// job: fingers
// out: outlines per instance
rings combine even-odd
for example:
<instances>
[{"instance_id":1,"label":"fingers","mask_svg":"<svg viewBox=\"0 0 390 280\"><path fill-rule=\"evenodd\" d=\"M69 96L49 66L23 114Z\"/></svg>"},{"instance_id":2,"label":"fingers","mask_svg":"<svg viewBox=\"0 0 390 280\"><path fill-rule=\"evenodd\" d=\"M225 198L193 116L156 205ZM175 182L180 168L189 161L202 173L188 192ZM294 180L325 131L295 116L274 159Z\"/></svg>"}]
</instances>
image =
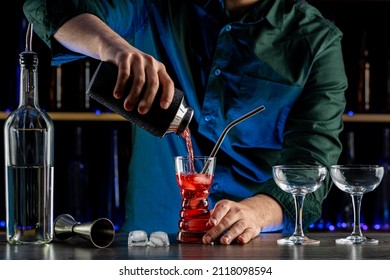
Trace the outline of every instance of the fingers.
<instances>
[{"instance_id":1,"label":"fingers","mask_svg":"<svg viewBox=\"0 0 390 280\"><path fill-rule=\"evenodd\" d=\"M141 115L147 113L152 105L157 93L159 86L159 82L157 74L151 71L149 71L153 73L149 73L144 75L135 76L133 80L133 85L131 89L130 93L125 101L130 99L132 104L133 104L139 100L138 107L138 111Z\"/></svg>"},{"instance_id":2,"label":"fingers","mask_svg":"<svg viewBox=\"0 0 390 280\"><path fill-rule=\"evenodd\" d=\"M169 107L173 99L174 95L174 91L175 91L173 82L165 70L159 75L160 77L160 83L162 90L162 94L161 98L160 103L161 108L166 109Z\"/></svg>"},{"instance_id":3,"label":"fingers","mask_svg":"<svg viewBox=\"0 0 390 280\"><path fill-rule=\"evenodd\" d=\"M247 243L259 234L260 230L255 223L255 213L251 214L250 210L238 203L226 200L222 200L217 203L211 214L209 223L213 226L203 237L203 243L207 244L211 244L215 239L219 238L221 244L229 245L234 241L243 244Z\"/></svg>"},{"instance_id":4,"label":"fingers","mask_svg":"<svg viewBox=\"0 0 390 280\"><path fill-rule=\"evenodd\" d=\"M158 101L162 109L167 109L173 100L174 90L174 86L173 82L166 71L165 66L161 63L157 61L152 57L146 54L140 52L128 56L124 59L119 59L118 68L118 73L116 85L114 91L114 97L120 99L125 95L124 104L124 108L129 111L130 111L136 108L140 114L146 114L150 109L160 88L161 88L161 99ZM132 84L129 92L126 92L126 84L130 77L132 80Z\"/></svg>"}]
</instances>

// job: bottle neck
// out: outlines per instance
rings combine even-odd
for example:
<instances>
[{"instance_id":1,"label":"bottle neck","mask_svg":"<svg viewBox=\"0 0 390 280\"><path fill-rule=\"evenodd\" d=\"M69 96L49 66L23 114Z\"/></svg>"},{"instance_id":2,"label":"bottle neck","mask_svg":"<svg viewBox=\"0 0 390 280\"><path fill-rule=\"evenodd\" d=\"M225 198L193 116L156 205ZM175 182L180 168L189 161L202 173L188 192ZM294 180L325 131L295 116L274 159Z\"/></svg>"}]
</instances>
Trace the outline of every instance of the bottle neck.
<instances>
[{"instance_id":1,"label":"bottle neck","mask_svg":"<svg viewBox=\"0 0 390 280\"><path fill-rule=\"evenodd\" d=\"M20 96L19 107L26 106L39 108L38 97L38 76L37 71L38 59L36 53L30 52L24 52L20 54Z\"/></svg>"},{"instance_id":2,"label":"bottle neck","mask_svg":"<svg viewBox=\"0 0 390 280\"><path fill-rule=\"evenodd\" d=\"M76 146L75 148L76 156L78 156L78 157L82 155L82 127L80 126L79 125L76 129Z\"/></svg>"},{"instance_id":3,"label":"bottle neck","mask_svg":"<svg viewBox=\"0 0 390 280\"><path fill-rule=\"evenodd\" d=\"M353 164L355 161L355 135L353 131L349 131L347 134L347 164Z\"/></svg>"},{"instance_id":4,"label":"bottle neck","mask_svg":"<svg viewBox=\"0 0 390 280\"><path fill-rule=\"evenodd\" d=\"M386 128L384 129L384 133L383 142L384 140L383 147L383 156L386 157L390 157L390 128Z\"/></svg>"}]
</instances>

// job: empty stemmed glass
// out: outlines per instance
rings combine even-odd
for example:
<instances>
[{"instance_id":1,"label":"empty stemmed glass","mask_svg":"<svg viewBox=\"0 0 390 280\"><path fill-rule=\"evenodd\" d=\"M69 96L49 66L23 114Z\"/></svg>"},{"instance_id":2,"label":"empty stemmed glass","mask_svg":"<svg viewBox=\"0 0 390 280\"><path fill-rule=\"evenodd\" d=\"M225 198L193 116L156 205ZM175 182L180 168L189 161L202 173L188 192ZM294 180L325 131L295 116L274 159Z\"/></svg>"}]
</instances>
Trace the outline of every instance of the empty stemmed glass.
<instances>
[{"instance_id":1,"label":"empty stemmed glass","mask_svg":"<svg viewBox=\"0 0 390 280\"><path fill-rule=\"evenodd\" d=\"M378 240L367 237L362 234L360 223L360 213L363 194L374 190L380 183L384 174L384 170L383 166L375 165L333 165L330 169L330 175L335 185L341 190L351 195L354 214L354 220L352 233L347 237L336 239L336 244L378 244Z\"/></svg>"},{"instance_id":2,"label":"empty stemmed glass","mask_svg":"<svg viewBox=\"0 0 390 280\"><path fill-rule=\"evenodd\" d=\"M316 245L320 243L320 241L309 238L304 235L302 224L302 214L304 199L307 194L316 191L322 184L327 175L327 171L326 167L314 165L278 165L273 167L273 177L277 185L284 191L293 195L296 213L295 228L294 233L289 237L284 238L277 241L278 244L297 245Z\"/></svg>"}]
</instances>

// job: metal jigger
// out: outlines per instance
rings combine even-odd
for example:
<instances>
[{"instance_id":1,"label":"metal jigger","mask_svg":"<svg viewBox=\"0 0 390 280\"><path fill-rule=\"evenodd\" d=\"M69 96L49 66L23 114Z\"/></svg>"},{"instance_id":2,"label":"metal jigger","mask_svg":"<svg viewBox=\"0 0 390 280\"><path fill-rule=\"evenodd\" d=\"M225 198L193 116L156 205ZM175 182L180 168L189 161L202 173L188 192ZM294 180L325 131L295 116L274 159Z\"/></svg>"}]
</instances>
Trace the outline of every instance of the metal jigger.
<instances>
[{"instance_id":1,"label":"metal jigger","mask_svg":"<svg viewBox=\"0 0 390 280\"><path fill-rule=\"evenodd\" d=\"M115 231L114 226L110 220L105 218L101 218L91 222L83 223L77 222L71 215L67 214L63 214L58 216L54 222L54 232L56 237L60 240L67 240L76 235L84 239L91 241L93 245L99 248L104 248L109 246L113 242L115 235Z\"/></svg>"}]
</instances>

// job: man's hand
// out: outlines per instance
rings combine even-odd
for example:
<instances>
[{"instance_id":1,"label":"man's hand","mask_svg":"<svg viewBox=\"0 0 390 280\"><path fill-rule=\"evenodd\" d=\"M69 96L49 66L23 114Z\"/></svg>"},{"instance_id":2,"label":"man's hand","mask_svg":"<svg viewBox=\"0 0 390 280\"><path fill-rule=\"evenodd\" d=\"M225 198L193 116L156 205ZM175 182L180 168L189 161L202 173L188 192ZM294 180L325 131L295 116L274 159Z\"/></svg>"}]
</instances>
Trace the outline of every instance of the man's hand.
<instances>
[{"instance_id":1,"label":"man's hand","mask_svg":"<svg viewBox=\"0 0 390 280\"><path fill-rule=\"evenodd\" d=\"M104 61L112 62L118 66L118 75L116 85L113 94L116 98L120 98L124 95L127 95L123 105L125 109L130 111L137 107L139 113L144 114L148 112L156 96L158 90L161 88L162 94L160 101L160 106L164 109L168 108L173 99L174 93L174 83L168 74L164 65L149 55L132 46L104 23L104 22L94 15L85 13L75 16L63 24L54 35L54 38L65 47L73 51ZM129 92L125 92L126 82L131 75L133 79L132 87Z\"/></svg>"},{"instance_id":2,"label":"man's hand","mask_svg":"<svg viewBox=\"0 0 390 280\"><path fill-rule=\"evenodd\" d=\"M221 244L227 245L231 243L235 240L238 243L244 244L247 243L259 235L261 231L274 231L282 229L283 217L282 209L280 206L275 200L268 196L260 194L250 198L245 199L240 202L235 202L228 200L222 200L217 203L211 213L209 222L213 227L203 236L203 244L210 244L217 238L221 236L220 240Z\"/></svg>"}]
</instances>

